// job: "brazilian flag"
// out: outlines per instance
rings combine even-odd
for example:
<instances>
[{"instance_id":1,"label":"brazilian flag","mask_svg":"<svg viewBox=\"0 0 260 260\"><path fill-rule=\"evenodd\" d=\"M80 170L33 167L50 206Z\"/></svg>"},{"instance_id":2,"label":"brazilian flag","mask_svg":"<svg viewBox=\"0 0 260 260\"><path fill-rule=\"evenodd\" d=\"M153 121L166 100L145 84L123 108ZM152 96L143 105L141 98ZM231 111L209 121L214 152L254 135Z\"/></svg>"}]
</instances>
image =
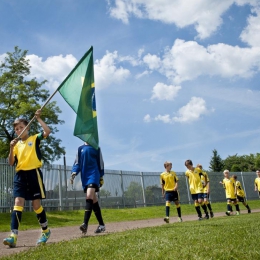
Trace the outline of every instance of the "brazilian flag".
<instances>
[{"instance_id":1,"label":"brazilian flag","mask_svg":"<svg viewBox=\"0 0 260 260\"><path fill-rule=\"evenodd\" d=\"M96 108L95 93L94 74L93 53L93 46L87 52L81 59L75 67L61 84L58 88L58 91L75 112L77 115L73 134L90 145L97 149L99 145L98 133Z\"/></svg>"}]
</instances>

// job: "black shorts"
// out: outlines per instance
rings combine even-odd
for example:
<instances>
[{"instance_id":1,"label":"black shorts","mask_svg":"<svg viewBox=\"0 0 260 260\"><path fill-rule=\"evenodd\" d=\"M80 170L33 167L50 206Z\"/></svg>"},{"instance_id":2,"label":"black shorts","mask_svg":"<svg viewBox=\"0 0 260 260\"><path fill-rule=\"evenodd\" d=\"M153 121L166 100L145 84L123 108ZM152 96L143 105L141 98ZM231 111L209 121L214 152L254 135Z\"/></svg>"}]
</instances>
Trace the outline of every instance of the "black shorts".
<instances>
[{"instance_id":1,"label":"black shorts","mask_svg":"<svg viewBox=\"0 0 260 260\"><path fill-rule=\"evenodd\" d=\"M245 197L237 196L237 200L240 202L245 202L246 200L246 198Z\"/></svg>"},{"instance_id":2,"label":"black shorts","mask_svg":"<svg viewBox=\"0 0 260 260\"><path fill-rule=\"evenodd\" d=\"M22 170L16 173L14 177L14 184L13 195L15 198L18 197L25 198L23 199L28 200L45 199L46 198L45 185L44 187L42 173L40 169L34 169L32 170L24 171Z\"/></svg>"},{"instance_id":3,"label":"black shorts","mask_svg":"<svg viewBox=\"0 0 260 260\"><path fill-rule=\"evenodd\" d=\"M99 186L95 184L87 184L89 185L85 186L84 191L85 194L87 190L89 188L95 188L95 192L99 192Z\"/></svg>"},{"instance_id":4,"label":"black shorts","mask_svg":"<svg viewBox=\"0 0 260 260\"><path fill-rule=\"evenodd\" d=\"M166 191L165 194L165 200L168 201L179 201L179 192L177 191Z\"/></svg>"}]
</instances>

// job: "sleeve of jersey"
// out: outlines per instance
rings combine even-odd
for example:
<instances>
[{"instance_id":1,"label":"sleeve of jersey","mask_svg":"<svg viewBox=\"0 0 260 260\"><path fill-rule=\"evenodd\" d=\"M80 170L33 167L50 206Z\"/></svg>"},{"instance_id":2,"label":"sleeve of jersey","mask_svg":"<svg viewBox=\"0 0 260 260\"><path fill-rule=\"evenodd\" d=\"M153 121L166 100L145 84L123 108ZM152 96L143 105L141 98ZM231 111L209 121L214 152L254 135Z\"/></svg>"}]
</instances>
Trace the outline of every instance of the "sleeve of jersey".
<instances>
[{"instance_id":1,"label":"sleeve of jersey","mask_svg":"<svg viewBox=\"0 0 260 260\"><path fill-rule=\"evenodd\" d=\"M104 163L101 151L100 147L99 149L98 164L99 169L100 173L100 177L103 177L104 175Z\"/></svg>"},{"instance_id":2,"label":"sleeve of jersey","mask_svg":"<svg viewBox=\"0 0 260 260\"><path fill-rule=\"evenodd\" d=\"M74 163L72 167L71 173L76 173L77 176L80 171L79 159L81 155L81 153L80 149L78 149L78 153L76 154L76 158Z\"/></svg>"}]
</instances>

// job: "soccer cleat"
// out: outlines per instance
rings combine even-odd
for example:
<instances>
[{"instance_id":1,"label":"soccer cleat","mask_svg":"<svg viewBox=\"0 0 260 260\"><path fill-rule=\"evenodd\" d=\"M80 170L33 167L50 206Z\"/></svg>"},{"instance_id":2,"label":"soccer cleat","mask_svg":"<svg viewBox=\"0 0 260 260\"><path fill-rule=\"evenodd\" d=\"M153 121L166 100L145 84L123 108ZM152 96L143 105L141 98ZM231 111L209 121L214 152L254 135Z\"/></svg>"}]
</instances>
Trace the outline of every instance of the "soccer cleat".
<instances>
[{"instance_id":1,"label":"soccer cleat","mask_svg":"<svg viewBox=\"0 0 260 260\"><path fill-rule=\"evenodd\" d=\"M180 217L178 217L178 222L183 222L182 218Z\"/></svg>"},{"instance_id":2,"label":"soccer cleat","mask_svg":"<svg viewBox=\"0 0 260 260\"><path fill-rule=\"evenodd\" d=\"M205 215L204 219L209 219L209 215L207 215L209 214Z\"/></svg>"},{"instance_id":3,"label":"soccer cleat","mask_svg":"<svg viewBox=\"0 0 260 260\"><path fill-rule=\"evenodd\" d=\"M82 232L82 234L86 234L87 233L87 229L88 227L84 222L79 228Z\"/></svg>"},{"instance_id":4,"label":"soccer cleat","mask_svg":"<svg viewBox=\"0 0 260 260\"><path fill-rule=\"evenodd\" d=\"M212 219L214 216L214 214L211 210L210 215Z\"/></svg>"},{"instance_id":5,"label":"soccer cleat","mask_svg":"<svg viewBox=\"0 0 260 260\"><path fill-rule=\"evenodd\" d=\"M9 237L4 239L3 242L4 245L8 245L11 249L12 248L16 247L17 237L17 235L13 234L12 233Z\"/></svg>"},{"instance_id":6,"label":"soccer cleat","mask_svg":"<svg viewBox=\"0 0 260 260\"><path fill-rule=\"evenodd\" d=\"M44 232L42 231L41 237L38 239L36 244L38 245L45 244L48 240L51 234L51 232L49 228L48 230Z\"/></svg>"},{"instance_id":7,"label":"soccer cleat","mask_svg":"<svg viewBox=\"0 0 260 260\"><path fill-rule=\"evenodd\" d=\"M169 217L165 217L164 220L166 223L169 223Z\"/></svg>"},{"instance_id":8,"label":"soccer cleat","mask_svg":"<svg viewBox=\"0 0 260 260\"><path fill-rule=\"evenodd\" d=\"M199 222L200 221L204 219L201 217L198 218Z\"/></svg>"},{"instance_id":9,"label":"soccer cleat","mask_svg":"<svg viewBox=\"0 0 260 260\"><path fill-rule=\"evenodd\" d=\"M105 230L105 225L99 225L97 229L96 229L94 233L101 233L105 231L106 229Z\"/></svg>"},{"instance_id":10,"label":"soccer cleat","mask_svg":"<svg viewBox=\"0 0 260 260\"><path fill-rule=\"evenodd\" d=\"M249 207L248 212L249 213L251 213L251 209Z\"/></svg>"},{"instance_id":11,"label":"soccer cleat","mask_svg":"<svg viewBox=\"0 0 260 260\"><path fill-rule=\"evenodd\" d=\"M226 214L228 216L230 216L230 211L227 211Z\"/></svg>"},{"instance_id":12,"label":"soccer cleat","mask_svg":"<svg viewBox=\"0 0 260 260\"><path fill-rule=\"evenodd\" d=\"M238 211L236 211L236 215L240 215L240 212Z\"/></svg>"}]
</instances>

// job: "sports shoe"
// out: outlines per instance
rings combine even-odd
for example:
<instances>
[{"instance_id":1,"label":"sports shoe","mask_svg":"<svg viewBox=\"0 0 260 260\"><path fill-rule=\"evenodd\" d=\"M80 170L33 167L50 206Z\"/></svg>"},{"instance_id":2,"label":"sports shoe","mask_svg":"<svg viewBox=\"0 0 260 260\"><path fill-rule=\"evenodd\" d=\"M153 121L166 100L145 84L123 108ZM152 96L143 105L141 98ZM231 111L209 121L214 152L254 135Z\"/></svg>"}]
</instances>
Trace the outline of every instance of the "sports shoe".
<instances>
[{"instance_id":1,"label":"sports shoe","mask_svg":"<svg viewBox=\"0 0 260 260\"><path fill-rule=\"evenodd\" d=\"M86 234L87 233L87 229L88 227L84 222L79 228L82 232L82 234Z\"/></svg>"},{"instance_id":2,"label":"sports shoe","mask_svg":"<svg viewBox=\"0 0 260 260\"><path fill-rule=\"evenodd\" d=\"M180 217L178 217L178 222L183 222L182 218Z\"/></svg>"},{"instance_id":3,"label":"sports shoe","mask_svg":"<svg viewBox=\"0 0 260 260\"><path fill-rule=\"evenodd\" d=\"M226 214L228 216L230 216L230 211L227 211Z\"/></svg>"},{"instance_id":4,"label":"sports shoe","mask_svg":"<svg viewBox=\"0 0 260 260\"><path fill-rule=\"evenodd\" d=\"M214 216L214 214L211 210L210 215L212 219Z\"/></svg>"},{"instance_id":5,"label":"sports shoe","mask_svg":"<svg viewBox=\"0 0 260 260\"><path fill-rule=\"evenodd\" d=\"M205 215L204 219L209 219L209 215L207 215L209 214Z\"/></svg>"},{"instance_id":6,"label":"sports shoe","mask_svg":"<svg viewBox=\"0 0 260 260\"><path fill-rule=\"evenodd\" d=\"M99 225L98 228L93 232L96 233L101 233L105 231L106 229L105 230L105 225Z\"/></svg>"},{"instance_id":7,"label":"sports shoe","mask_svg":"<svg viewBox=\"0 0 260 260\"><path fill-rule=\"evenodd\" d=\"M41 237L37 240L36 244L38 245L45 244L48 240L51 234L51 232L49 228L46 232L44 232L42 231Z\"/></svg>"},{"instance_id":8,"label":"sports shoe","mask_svg":"<svg viewBox=\"0 0 260 260\"><path fill-rule=\"evenodd\" d=\"M166 223L169 223L169 217L165 217L164 220Z\"/></svg>"},{"instance_id":9,"label":"sports shoe","mask_svg":"<svg viewBox=\"0 0 260 260\"><path fill-rule=\"evenodd\" d=\"M200 221L204 219L201 217L198 218L199 222Z\"/></svg>"},{"instance_id":10,"label":"sports shoe","mask_svg":"<svg viewBox=\"0 0 260 260\"><path fill-rule=\"evenodd\" d=\"M249 213L251 213L251 209L249 207L248 212Z\"/></svg>"},{"instance_id":11,"label":"sports shoe","mask_svg":"<svg viewBox=\"0 0 260 260\"><path fill-rule=\"evenodd\" d=\"M236 211L236 215L240 215L240 212L238 211Z\"/></svg>"},{"instance_id":12,"label":"sports shoe","mask_svg":"<svg viewBox=\"0 0 260 260\"><path fill-rule=\"evenodd\" d=\"M6 245L7 245L11 248L12 248L16 247L17 237L17 235L13 234L12 234L7 238L3 239L3 244Z\"/></svg>"}]
</instances>

